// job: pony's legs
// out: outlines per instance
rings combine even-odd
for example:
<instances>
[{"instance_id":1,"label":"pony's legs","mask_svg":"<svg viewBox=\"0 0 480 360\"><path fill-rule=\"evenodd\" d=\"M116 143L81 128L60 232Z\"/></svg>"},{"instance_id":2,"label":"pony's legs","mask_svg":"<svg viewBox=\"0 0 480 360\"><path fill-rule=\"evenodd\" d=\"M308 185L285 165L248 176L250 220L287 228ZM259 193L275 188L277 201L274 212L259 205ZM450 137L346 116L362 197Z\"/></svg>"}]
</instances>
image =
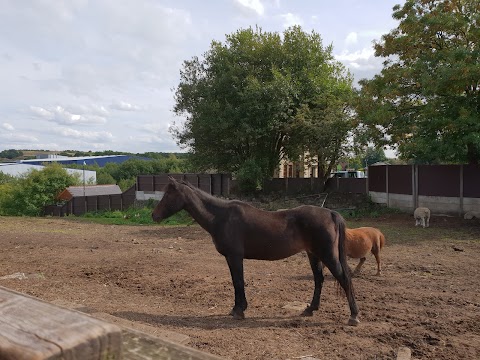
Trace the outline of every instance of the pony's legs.
<instances>
[{"instance_id":1,"label":"pony's legs","mask_svg":"<svg viewBox=\"0 0 480 360\"><path fill-rule=\"evenodd\" d=\"M425 228L426 224L425 223L425 217L422 217L422 221L421 219L422 223L422 227Z\"/></svg>"},{"instance_id":2,"label":"pony's legs","mask_svg":"<svg viewBox=\"0 0 480 360\"><path fill-rule=\"evenodd\" d=\"M244 312L248 306L245 294L244 283L243 257L237 256L225 256L229 267L234 288L235 298L235 303L233 308L230 313L235 319L244 319Z\"/></svg>"},{"instance_id":3,"label":"pony's legs","mask_svg":"<svg viewBox=\"0 0 480 360\"><path fill-rule=\"evenodd\" d=\"M380 257L378 249L377 251L373 252L373 256L374 255L377 262L377 271L376 275L379 276L381 275L381 262Z\"/></svg>"},{"instance_id":4,"label":"pony's legs","mask_svg":"<svg viewBox=\"0 0 480 360\"><path fill-rule=\"evenodd\" d=\"M309 262L313 273L315 286L314 291L313 297L310 305L303 311L302 316L312 316L314 311L319 309L320 303L321 292L324 280L323 269L323 264L319 262L319 258L313 254L308 253Z\"/></svg>"},{"instance_id":5,"label":"pony's legs","mask_svg":"<svg viewBox=\"0 0 480 360\"><path fill-rule=\"evenodd\" d=\"M366 260L366 257L362 257L360 260L353 273L353 275L356 275L360 273L361 269L361 268Z\"/></svg>"}]
</instances>

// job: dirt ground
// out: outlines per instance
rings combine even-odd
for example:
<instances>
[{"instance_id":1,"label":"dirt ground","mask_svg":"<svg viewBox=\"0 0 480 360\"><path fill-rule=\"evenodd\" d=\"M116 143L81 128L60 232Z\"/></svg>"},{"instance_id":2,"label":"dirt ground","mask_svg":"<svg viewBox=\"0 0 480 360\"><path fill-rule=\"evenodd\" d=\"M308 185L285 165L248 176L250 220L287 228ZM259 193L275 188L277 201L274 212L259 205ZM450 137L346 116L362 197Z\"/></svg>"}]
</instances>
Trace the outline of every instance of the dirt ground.
<instances>
[{"instance_id":1,"label":"dirt ground","mask_svg":"<svg viewBox=\"0 0 480 360\"><path fill-rule=\"evenodd\" d=\"M399 214L382 218L347 222L350 227L366 225L379 227L387 234L387 246L383 249L384 275L376 277L374 256L367 258L362 274L353 280L362 323L357 327L346 326L349 313L346 297L337 295L335 283L328 273L324 286L320 310L308 318L300 317L301 310L294 309L310 301L313 290L313 281L306 256L299 254L284 260L272 262L246 260L245 265L246 291L249 304L244 321L233 320L228 314L233 304L233 290L226 262L216 251L207 233L199 227L122 226L102 225L57 218L14 218L0 217L0 285L55 303L73 304L153 327L188 335L192 347L231 359L301 359L309 356L321 359L395 359L399 346L409 346L415 359L480 359L480 222L471 223L455 218L433 218L429 229L415 228L413 217ZM355 266L357 260L349 260L351 267Z\"/></svg>"}]
</instances>

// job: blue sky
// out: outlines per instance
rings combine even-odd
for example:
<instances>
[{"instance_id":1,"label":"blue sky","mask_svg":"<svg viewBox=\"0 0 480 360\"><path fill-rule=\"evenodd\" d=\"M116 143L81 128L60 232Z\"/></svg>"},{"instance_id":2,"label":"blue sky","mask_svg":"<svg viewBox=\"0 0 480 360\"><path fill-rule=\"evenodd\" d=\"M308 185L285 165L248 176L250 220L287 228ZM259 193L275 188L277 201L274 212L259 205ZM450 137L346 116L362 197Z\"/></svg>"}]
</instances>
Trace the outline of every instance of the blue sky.
<instances>
[{"instance_id":1,"label":"blue sky","mask_svg":"<svg viewBox=\"0 0 480 360\"><path fill-rule=\"evenodd\" d=\"M172 113L174 102L172 89L177 86L182 62L207 51L212 40L224 41L226 35L239 29L258 26L267 31L283 32L288 26L301 25L304 31L314 30L321 35L324 45L333 44L333 53L352 73L357 81L362 78L370 78L381 70L382 59L373 57L372 42L398 25L392 18L392 7L405 0L296 0L215 0L207 1L189 0L0 0L0 149L107 150L134 152L164 152L181 151L168 130L172 123L183 121Z\"/></svg>"}]
</instances>

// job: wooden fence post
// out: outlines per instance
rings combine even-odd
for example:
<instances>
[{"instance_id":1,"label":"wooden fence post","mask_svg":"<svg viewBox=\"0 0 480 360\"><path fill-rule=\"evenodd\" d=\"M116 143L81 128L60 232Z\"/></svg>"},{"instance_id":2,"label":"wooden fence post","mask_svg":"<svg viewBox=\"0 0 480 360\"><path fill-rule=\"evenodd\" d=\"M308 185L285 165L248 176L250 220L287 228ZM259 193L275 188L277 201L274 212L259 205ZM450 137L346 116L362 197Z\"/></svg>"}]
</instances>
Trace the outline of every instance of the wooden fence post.
<instances>
[{"instance_id":1,"label":"wooden fence post","mask_svg":"<svg viewBox=\"0 0 480 360\"><path fill-rule=\"evenodd\" d=\"M386 177L386 193L387 201L386 199L387 205L387 207L390 207L389 186L389 175L388 166L390 165L386 165L386 171L385 169Z\"/></svg>"},{"instance_id":2,"label":"wooden fence post","mask_svg":"<svg viewBox=\"0 0 480 360\"><path fill-rule=\"evenodd\" d=\"M464 211L464 168L463 164L461 165L460 166L459 172L460 174L460 184L459 203L459 214L461 217Z\"/></svg>"}]
</instances>

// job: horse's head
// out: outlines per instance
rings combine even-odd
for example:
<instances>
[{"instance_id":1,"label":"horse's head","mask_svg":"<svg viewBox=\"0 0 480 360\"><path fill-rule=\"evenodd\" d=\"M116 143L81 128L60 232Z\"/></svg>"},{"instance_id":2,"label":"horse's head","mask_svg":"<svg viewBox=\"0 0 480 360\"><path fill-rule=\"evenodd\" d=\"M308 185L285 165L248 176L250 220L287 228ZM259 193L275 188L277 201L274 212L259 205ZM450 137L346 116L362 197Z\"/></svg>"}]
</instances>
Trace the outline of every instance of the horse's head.
<instances>
[{"instance_id":1,"label":"horse's head","mask_svg":"<svg viewBox=\"0 0 480 360\"><path fill-rule=\"evenodd\" d=\"M164 194L162 198L158 204L157 204L152 213L152 218L154 222L159 222L183 209L185 204L185 195L182 189L182 185L173 178L169 176L169 183L165 186L163 190Z\"/></svg>"}]
</instances>

